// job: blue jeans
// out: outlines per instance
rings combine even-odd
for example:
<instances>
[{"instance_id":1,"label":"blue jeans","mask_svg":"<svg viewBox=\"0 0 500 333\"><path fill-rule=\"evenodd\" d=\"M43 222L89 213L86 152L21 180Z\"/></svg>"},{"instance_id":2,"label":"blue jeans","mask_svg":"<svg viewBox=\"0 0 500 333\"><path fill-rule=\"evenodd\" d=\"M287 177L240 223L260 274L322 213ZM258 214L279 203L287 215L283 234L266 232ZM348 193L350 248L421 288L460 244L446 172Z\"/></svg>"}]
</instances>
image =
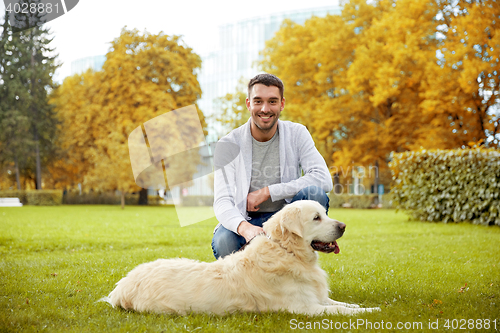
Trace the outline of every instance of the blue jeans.
<instances>
[{"instance_id":1,"label":"blue jeans","mask_svg":"<svg viewBox=\"0 0 500 333\"><path fill-rule=\"evenodd\" d=\"M212 241L212 247L215 258L223 257L239 250L246 242L245 238L225 228L224 226L220 225L215 232ZM321 188L314 186L310 186L299 191L293 198L291 202L302 200L315 200L325 207L328 214L329 203L329 199L325 192ZM275 212L261 213L256 212L249 215L253 218L248 222L253 225L261 227Z\"/></svg>"}]
</instances>

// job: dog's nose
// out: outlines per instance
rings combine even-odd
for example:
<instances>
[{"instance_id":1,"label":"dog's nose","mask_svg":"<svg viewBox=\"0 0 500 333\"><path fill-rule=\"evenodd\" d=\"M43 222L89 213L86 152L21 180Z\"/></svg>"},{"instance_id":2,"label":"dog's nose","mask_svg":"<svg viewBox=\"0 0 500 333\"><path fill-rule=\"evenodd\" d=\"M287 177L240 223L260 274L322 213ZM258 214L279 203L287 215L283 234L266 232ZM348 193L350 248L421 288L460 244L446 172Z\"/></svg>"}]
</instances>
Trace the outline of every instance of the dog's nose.
<instances>
[{"instance_id":1,"label":"dog's nose","mask_svg":"<svg viewBox=\"0 0 500 333\"><path fill-rule=\"evenodd\" d=\"M341 222L339 222L338 227L341 232L344 233L346 228L346 224L345 224Z\"/></svg>"}]
</instances>

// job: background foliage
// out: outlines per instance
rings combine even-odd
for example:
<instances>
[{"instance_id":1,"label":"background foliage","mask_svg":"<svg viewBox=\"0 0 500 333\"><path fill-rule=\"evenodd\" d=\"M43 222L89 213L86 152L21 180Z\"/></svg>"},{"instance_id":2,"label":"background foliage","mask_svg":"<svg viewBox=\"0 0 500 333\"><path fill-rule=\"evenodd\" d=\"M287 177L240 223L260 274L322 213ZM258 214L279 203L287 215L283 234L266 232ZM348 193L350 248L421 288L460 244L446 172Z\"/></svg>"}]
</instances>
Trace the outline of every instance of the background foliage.
<instances>
[{"instance_id":1,"label":"background foliage","mask_svg":"<svg viewBox=\"0 0 500 333\"><path fill-rule=\"evenodd\" d=\"M425 150L395 154L390 166L394 175L395 185L392 189L393 199L395 206L401 209L410 210L416 218L425 221L462 222L467 221L476 224L490 225L495 224L500 226L500 152L492 149L469 149L467 150Z\"/></svg>"},{"instance_id":2,"label":"background foliage","mask_svg":"<svg viewBox=\"0 0 500 333\"><path fill-rule=\"evenodd\" d=\"M0 189L6 183L18 189L25 188L31 188L42 189L42 183L49 184L53 181L50 168L52 161L61 155L55 140L58 120L55 115L53 106L48 101L48 95L57 85L53 81L54 72L58 66L56 53L49 47L52 37L50 31L46 28L37 26L31 29L14 33L8 21L6 11L0 35L0 174ZM40 17L31 17L29 22L38 19ZM28 15L37 16L37 13ZM19 13L20 16L26 15Z\"/></svg>"},{"instance_id":3,"label":"background foliage","mask_svg":"<svg viewBox=\"0 0 500 333\"><path fill-rule=\"evenodd\" d=\"M18 198L20 202L24 205L45 205L43 206L61 205L63 202L63 190L2 190L0 193L0 198Z\"/></svg>"},{"instance_id":4,"label":"background foliage","mask_svg":"<svg viewBox=\"0 0 500 333\"><path fill-rule=\"evenodd\" d=\"M52 101L62 124L60 141L68 155L57 164L66 178L61 178L59 186L73 187L81 182L85 190L94 189L99 191L118 190L124 193L136 191L140 189L135 183L131 169L128 145L128 137L131 132L145 122L172 110L195 103L202 93L197 79L197 71L201 65L200 57L184 44L179 36L170 36L160 33L156 35L123 29L121 35L112 44L101 71L95 72L90 71L67 78L59 89L54 92ZM198 119L180 119L165 125L164 132L176 133L180 130L189 131L191 125L206 126L202 112L198 109ZM200 158L197 154L192 154L191 159L184 161L184 167L178 170L191 176L195 171ZM178 150L184 145L189 146L197 143L177 140L168 145ZM186 140L193 136L183 135Z\"/></svg>"},{"instance_id":5,"label":"background foliage","mask_svg":"<svg viewBox=\"0 0 500 333\"><path fill-rule=\"evenodd\" d=\"M495 1L473 1L385 0L375 1L353 0L344 3L341 15L311 18L303 26L287 20L274 37L267 42L263 55L262 69L283 78L287 102L284 113L291 119L305 124L311 132L320 150L330 166L347 168L353 164L367 166L379 163L381 172L387 170L390 153L417 150L421 147L445 149L467 147L469 142L481 142L492 147L499 146L499 121L500 43L499 28L500 4Z\"/></svg>"},{"instance_id":6,"label":"background foliage","mask_svg":"<svg viewBox=\"0 0 500 333\"><path fill-rule=\"evenodd\" d=\"M221 111L214 115L215 119L227 133L236 128L246 123L250 117L250 113L246 107L247 87L248 83L246 79L241 78L234 93L229 93L217 100L219 110Z\"/></svg>"}]
</instances>

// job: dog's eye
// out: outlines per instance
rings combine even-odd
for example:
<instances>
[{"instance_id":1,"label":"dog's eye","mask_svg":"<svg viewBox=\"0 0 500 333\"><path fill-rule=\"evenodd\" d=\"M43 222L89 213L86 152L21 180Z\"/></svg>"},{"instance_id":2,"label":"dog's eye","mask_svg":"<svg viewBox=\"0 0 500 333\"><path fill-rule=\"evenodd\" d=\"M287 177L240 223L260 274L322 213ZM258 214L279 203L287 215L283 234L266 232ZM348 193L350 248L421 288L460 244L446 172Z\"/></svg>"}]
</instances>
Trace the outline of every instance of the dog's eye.
<instances>
[{"instance_id":1,"label":"dog's eye","mask_svg":"<svg viewBox=\"0 0 500 333\"><path fill-rule=\"evenodd\" d=\"M314 218L314 220L319 221L317 220L321 220L320 215L316 215Z\"/></svg>"}]
</instances>

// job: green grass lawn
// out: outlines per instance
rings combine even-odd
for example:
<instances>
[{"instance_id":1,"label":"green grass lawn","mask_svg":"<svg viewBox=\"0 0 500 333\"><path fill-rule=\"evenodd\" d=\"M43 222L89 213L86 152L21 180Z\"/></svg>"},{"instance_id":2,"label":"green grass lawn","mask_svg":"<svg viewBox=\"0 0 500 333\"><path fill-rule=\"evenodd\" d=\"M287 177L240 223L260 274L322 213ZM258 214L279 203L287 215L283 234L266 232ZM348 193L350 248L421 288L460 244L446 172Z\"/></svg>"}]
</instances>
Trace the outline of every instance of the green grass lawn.
<instances>
[{"instance_id":1,"label":"green grass lawn","mask_svg":"<svg viewBox=\"0 0 500 333\"><path fill-rule=\"evenodd\" d=\"M122 211L118 206L74 206L42 207L26 206L21 208L0 208L0 332L20 331L81 332L111 331L130 332L250 332L300 331L311 327L312 331L378 332L382 331L485 332L500 330L500 228L461 224L432 224L412 221L404 214L389 210L332 210L329 215L347 224L346 234L339 241L341 254L320 254L320 263L330 278L331 298L340 301L356 303L369 307L380 306L383 311L353 317L328 315L313 317L283 313L262 314L254 313L241 313L224 316L199 315L179 316L135 313L111 308L108 304L95 302L110 292L117 281L138 264L161 258L183 257L212 262L211 238L215 219L180 228L173 208L131 206Z\"/></svg>"}]
</instances>

